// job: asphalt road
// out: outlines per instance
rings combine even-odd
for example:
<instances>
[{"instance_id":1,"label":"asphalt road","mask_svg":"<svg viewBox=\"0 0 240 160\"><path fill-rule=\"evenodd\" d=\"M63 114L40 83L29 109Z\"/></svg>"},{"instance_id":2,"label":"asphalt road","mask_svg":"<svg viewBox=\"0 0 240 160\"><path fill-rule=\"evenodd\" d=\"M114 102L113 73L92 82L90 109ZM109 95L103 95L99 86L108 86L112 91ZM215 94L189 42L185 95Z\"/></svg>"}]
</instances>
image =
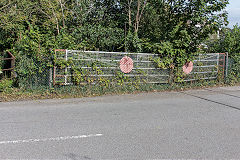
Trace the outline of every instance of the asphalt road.
<instances>
[{"instance_id":1,"label":"asphalt road","mask_svg":"<svg viewBox=\"0 0 240 160\"><path fill-rule=\"evenodd\" d=\"M0 159L70 159L74 160L81 159L150 159L240 159L240 86L235 87L216 88L178 92L145 93L133 95L105 96L101 97L76 99L56 100L45 100L21 102L0 103Z\"/></svg>"}]
</instances>

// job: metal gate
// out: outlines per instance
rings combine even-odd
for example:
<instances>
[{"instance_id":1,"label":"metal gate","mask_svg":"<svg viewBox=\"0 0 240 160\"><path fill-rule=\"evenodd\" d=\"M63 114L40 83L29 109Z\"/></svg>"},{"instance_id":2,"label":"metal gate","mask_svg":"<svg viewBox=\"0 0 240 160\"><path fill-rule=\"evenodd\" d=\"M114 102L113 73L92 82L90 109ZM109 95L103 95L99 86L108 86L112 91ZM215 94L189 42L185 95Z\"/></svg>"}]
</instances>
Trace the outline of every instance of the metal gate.
<instances>
[{"instance_id":1,"label":"metal gate","mask_svg":"<svg viewBox=\"0 0 240 160\"><path fill-rule=\"evenodd\" d=\"M116 76L123 76L128 78L129 82L134 81L138 81L138 83L167 83L169 75L169 70L164 70L156 67L156 65L153 60L158 55L147 53L138 53L116 52L90 51L67 50L55 50L57 60L63 60L68 61L72 64L63 68L61 68L56 66L54 67L53 82L54 85L58 84L59 85L72 85L74 76L72 72L73 68L78 69L88 74L84 75L92 78L97 81L99 79L104 77L108 79L113 83ZM132 70L130 73L122 73L120 69L120 60L126 56L130 57L134 62ZM102 71L96 73L96 68Z\"/></svg>"},{"instance_id":2,"label":"metal gate","mask_svg":"<svg viewBox=\"0 0 240 160\"><path fill-rule=\"evenodd\" d=\"M184 81L206 80L216 79L219 78L224 79L227 75L227 65L228 57L226 53L207 53L205 54L199 54L194 57L193 65L193 69L191 73L189 75L185 76Z\"/></svg>"},{"instance_id":3,"label":"metal gate","mask_svg":"<svg viewBox=\"0 0 240 160\"><path fill-rule=\"evenodd\" d=\"M53 85L70 85L74 84L74 79L76 75L74 74L74 70L77 70L84 74L83 77L91 79L88 83L94 84L99 80L103 78L108 79L111 83L115 83L116 77L125 77L129 80L124 83L130 83L134 81L138 81L138 83L148 83L152 84L157 83L168 83L169 77L169 69L158 68L153 60L159 56L157 54L145 53L138 53L116 52L90 51L69 50L55 49L56 59L65 63L62 67L55 64L53 74ZM183 81L194 81L196 80L224 78L226 75L226 67L227 55L224 53L209 53L207 54L199 54L195 56L193 62L194 66L191 73L182 77ZM121 72L120 65L120 60L126 56L130 57L134 62L132 70L130 73L125 73ZM82 84L87 83L83 81L78 84Z\"/></svg>"},{"instance_id":4,"label":"metal gate","mask_svg":"<svg viewBox=\"0 0 240 160\"><path fill-rule=\"evenodd\" d=\"M5 52L7 53L6 56L8 57L4 58L4 54L2 59L0 56L0 61L4 61L5 66L1 66L3 67L1 71L3 71L4 75L4 76L11 77L11 78L15 76L14 72L15 64L15 59L16 59L11 52L7 51Z\"/></svg>"}]
</instances>

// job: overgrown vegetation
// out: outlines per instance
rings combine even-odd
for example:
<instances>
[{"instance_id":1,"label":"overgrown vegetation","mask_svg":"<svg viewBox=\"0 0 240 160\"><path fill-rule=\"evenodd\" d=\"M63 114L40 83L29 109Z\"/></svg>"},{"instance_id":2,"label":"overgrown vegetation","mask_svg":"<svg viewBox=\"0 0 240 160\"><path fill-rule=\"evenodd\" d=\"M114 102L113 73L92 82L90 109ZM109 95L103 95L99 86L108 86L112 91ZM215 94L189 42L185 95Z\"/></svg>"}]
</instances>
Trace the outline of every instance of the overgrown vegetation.
<instances>
[{"instance_id":1,"label":"overgrown vegetation","mask_svg":"<svg viewBox=\"0 0 240 160\"><path fill-rule=\"evenodd\" d=\"M0 52L3 53L8 49L16 58L16 69L15 67L16 76L12 84L18 88L32 89L35 84L40 83L36 77L41 76L47 77L47 69L52 66L52 62L54 62L54 49L96 50L110 51L144 52L159 54L159 58L154 60L159 67L171 70L171 78L168 82L172 85L176 82L181 82L180 66L192 59L193 55L199 50L199 46L212 34L216 32L219 28L227 24L227 14L224 10L229 0L132 0L26 0L1 0L0 5ZM233 38L232 31L226 29L222 33L224 34L220 40L208 43L211 46L208 51L219 52L229 52L233 64L229 81L239 81L239 54L237 40ZM74 69L75 77L73 82L77 85L82 81L88 81L81 76L84 74L82 70ZM110 82L106 79L101 79L100 84L108 88ZM223 39L229 39L225 48L220 44ZM119 74L119 84L127 80ZM234 33L239 35L236 27ZM55 62L65 66L63 62ZM100 72L96 67L96 72Z\"/></svg>"},{"instance_id":2,"label":"overgrown vegetation","mask_svg":"<svg viewBox=\"0 0 240 160\"><path fill-rule=\"evenodd\" d=\"M240 82L240 42L239 44L240 38L240 27L237 25L236 25L232 28L234 29L224 28L221 30L219 39L207 41L207 43L208 47L207 52L220 52L218 53L228 52L229 58L229 75L227 81L228 83L233 84L237 82Z\"/></svg>"},{"instance_id":3,"label":"overgrown vegetation","mask_svg":"<svg viewBox=\"0 0 240 160\"><path fill-rule=\"evenodd\" d=\"M87 86L65 86L48 89L44 89L42 88L31 90L32 89L24 90L23 90L15 88L10 91L7 91L3 93L0 92L0 101L19 101L23 100L44 99L55 98L59 99L66 98L75 98L90 97L106 95L123 94L137 93L146 92L172 91L182 91L190 89L199 89L207 87L215 87L224 86L224 84L216 84L215 80L211 81L201 81L201 83L197 82L198 81L193 82L177 83L173 85L165 84L145 84L141 85L141 87L136 88L132 86L126 85L121 86L117 85L111 85L107 87L101 85Z\"/></svg>"},{"instance_id":4,"label":"overgrown vegetation","mask_svg":"<svg viewBox=\"0 0 240 160\"><path fill-rule=\"evenodd\" d=\"M0 81L0 92L8 92L12 90L13 85L13 81L12 80L4 79Z\"/></svg>"}]
</instances>

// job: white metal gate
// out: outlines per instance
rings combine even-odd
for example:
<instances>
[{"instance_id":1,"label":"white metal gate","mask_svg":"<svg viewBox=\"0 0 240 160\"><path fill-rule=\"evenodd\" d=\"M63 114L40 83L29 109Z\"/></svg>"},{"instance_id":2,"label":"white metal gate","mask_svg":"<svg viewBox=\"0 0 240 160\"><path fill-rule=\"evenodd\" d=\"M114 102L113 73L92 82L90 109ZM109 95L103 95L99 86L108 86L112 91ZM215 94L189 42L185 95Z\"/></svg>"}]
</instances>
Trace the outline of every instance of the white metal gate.
<instances>
[{"instance_id":1,"label":"white metal gate","mask_svg":"<svg viewBox=\"0 0 240 160\"><path fill-rule=\"evenodd\" d=\"M199 54L194 57L193 65L194 63L193 69L191 73L185 77L184 81L204 80L208 80L220 78L224 78L226 69L226 61L227 57L226 53L208 53L204 54Z\"/></svg>"},{"instance_id":2,"label":"white metal gate","mask_svg":"<svg viewBox=\"0 0 240 160\"><path fill-rule=\"evenodd\" d=\"M74 66L89 73L86 75L89 77L94 77L96 80L102 77L107 78L111 80L117 75L121 74L126 77L132 81L137 80L141 83L167 83L169 75L169 70L164 70L156 67L156 65L153 60L153 58L158 56L156 54L144 53L138 53L116 52L90 51L67 50L56 50L57 59L63 59L67 61L72 61ZM72 66L68 66L64 68L55 67L54 72L54 84L67 85L71 85L73 76L72 71ZM119 66L120 65L120 61L124 56L128 56L132 59L134 63L134 67L130 73L122 73ZM101 70L101 73L96 73L93 67L96 67ZM64 54L58 54L62 52Z\"/></svg>"},{"instance_id":3,"label":"white metal gate","mask_svg":"<svg viewBox=\"0 0 240 160\"><path fill-rule=\"evenodd\" d=\"M116 52L90 51L68 50L57 49L55 51L57 60L63 60L69 63L63 67L55 66L53 74L53 85L72 85L74 80L74 76L73 70L76 69L82 72L87 73L83 76L90 78L92 84L102 78L108 79L111 83L115 83L114 80L117 76L127 77L129 81L124 83L136 81L139 83L168 83L169 77L169 69L158 68L153 60L159 56L157 54L145 53L138 53ZM206 79L217 79L220 75L220 78L224 78L226 67L226 59L227 57L225 53L209 53L207 54L199 54L195 56L193 62L194 66L192 71L190 74L182 76L183 81L192 81ZM122 73L120 69L120 61L124 56L128 56L132 59L134 63L132 71L129 73ZM97 67L98 71L95 71ZM85 83L83 80L81 83Z\"/></svg>"}]
</instances>

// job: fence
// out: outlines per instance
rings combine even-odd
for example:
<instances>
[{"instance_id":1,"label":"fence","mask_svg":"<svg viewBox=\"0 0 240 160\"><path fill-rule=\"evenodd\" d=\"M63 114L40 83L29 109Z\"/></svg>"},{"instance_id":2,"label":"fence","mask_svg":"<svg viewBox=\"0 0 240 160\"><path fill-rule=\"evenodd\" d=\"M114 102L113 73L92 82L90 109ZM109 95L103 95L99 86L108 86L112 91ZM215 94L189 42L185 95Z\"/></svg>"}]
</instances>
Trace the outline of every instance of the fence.
<instances>
[{"instance_id":1,"label":"fence","mask_svg":"<svg viewBox=\"0 0 240 160\"><path fill-rule=\"evenodd\" d=\"M127 80L123 83L130 83L136 81L139 83L151 83L149 84L157 83L159 84L164 83L168 83L169 77L169 69L164 69L158 68L153 59L158 57L158 54L142 53L113 52L92 51L66 50L55 50L56 57L58 61L62 60L62 64L55 65L53 71L53 85L71 85L76 84L76 77L80 76L75 74L77 71L80 75L81 80L78 80L78 84L90 83L94 84L95 82L104 78L108 80L112 83L116 83L117 81L116 77L120 78L125 77ZM191 73L182 77L184 81L193 81L203 79L216 79L220 77L223 78L227 73L226 65L227 55L224 53L211 53L207 54L199 54L193 58L195 59L193 62L194 66ZM122 73L120 65L122 59L127 56L133 61L133 67L130 73Z\"/></svg>"},{"instance_id":2,"label":"fence","mask_svg":"<svg viewBox=\"0 0 240 160\"><path fill-rule=\"evenodd\" d=\"M170 70L166 69L158 68L154 59L159 58L157 54L145 53L108 52L96 51L61 50L55 50L56 57L56 61L49 59L49 57L40 61L35 61L23 56L20 61L18 59L16 66L14 65L15 59L11 55L3 60L9 62L8 68L4 67L4 72L15 73L14 76L17 80L19 87L35 89L43 89L58 85L70 85L93 84L99 83L99 81L108 81L108 83L128 83L147 84L145 83L154 84L159 84L168 83L170 78ZM181 80L188 82L189 81L217 79L222 79L226 78L231 68L228 69L228 55L225 53L209 53L207 54L199 54L194 57L193 64L193 71L189 74L181 74ZM126 56L130 58L133 63L131 72L127 73L123 73L120 67L121 60ZM55 66L51 68L51 63ZM14 72L11 72L15 66Z\"/></svg>"},{"instance_id":3,"label":"fence","mask_svg":"<svg viewBox=\"0 0 240 160\"><path fill-rule=\"evenodd\" d=\"M240 81L240 53L237 54L233 56L233 55L230 57L229 58L227 67L226 72L227 70L227 76L226 80L227 80L226 82L230 84L239 83Z\"/></svg>"}]
</instances>

